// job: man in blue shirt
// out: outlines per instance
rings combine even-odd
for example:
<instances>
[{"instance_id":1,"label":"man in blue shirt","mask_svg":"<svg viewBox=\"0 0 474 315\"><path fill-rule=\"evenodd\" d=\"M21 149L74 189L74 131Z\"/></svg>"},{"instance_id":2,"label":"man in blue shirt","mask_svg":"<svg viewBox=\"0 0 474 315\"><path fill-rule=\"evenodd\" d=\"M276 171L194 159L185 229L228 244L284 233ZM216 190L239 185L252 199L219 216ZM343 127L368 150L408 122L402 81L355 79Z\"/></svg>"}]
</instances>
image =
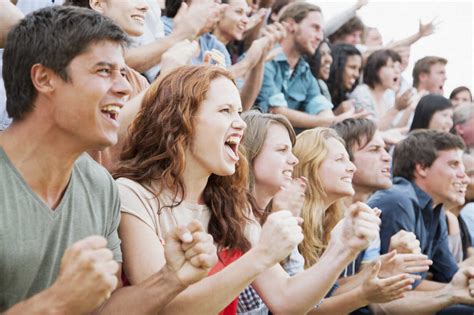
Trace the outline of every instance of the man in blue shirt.
<instances>
[{"instance_id":1,"label":"man in blue shirt","mask_svg":"<svg viewBox=\"0 0 474 315\"><path fill-rule=\"evenodd\" d=\"M335 117L332 111L333 105L321 93L318 85L310 70L308 63L304 59L304 55L313 55L316 49L323 38L323 19L321 10L318 6L304 2L297 2L289 5L283 12L280 18L280 22L286 22L287 35L281 42L282 51L276 58L265 65L265 69L262 87L255 104L264 112L280 113L287 117L295 128L300 129L312 128L319 126L328 126L347 117Z\"/></svg>"},{"instance_id":2,"label":"man in blue shirt","mask_svg":"<svg viewBox=\"0 0 474 315\"><path fill-rule=\"evenodd\" d=\"M382 212L381 217L382 221L380 232L382 254L388 251L391 237L402 229L414 233L419 241L422 252L434 261L429 271L433 274L433 281L425 279L421 281L412 295L402 300L388 303L396 309L409 305L414 313L425 311L435 312L457 303L474 304L474 299L469 293L467 285L468 281L474 283L472 269L467 266L472 265L472 261L464 261L458 273L458 267L448 247L447 228L444 211L441 205L445 202L454 200L462 186L461 182L465 175L462 160L464 144L458 136L433 130L420 130L412 133L404 140L398 144L394 152L393 167L394 180L392 188L376 192L368 201L369 206L381 208ZM457 311L466 306L455 306ZM427 273L422 273L424 279ZM474 310L469 308L470 313ZM453 312L452 308L448 310Z\"/></svg>"}]
</instances>

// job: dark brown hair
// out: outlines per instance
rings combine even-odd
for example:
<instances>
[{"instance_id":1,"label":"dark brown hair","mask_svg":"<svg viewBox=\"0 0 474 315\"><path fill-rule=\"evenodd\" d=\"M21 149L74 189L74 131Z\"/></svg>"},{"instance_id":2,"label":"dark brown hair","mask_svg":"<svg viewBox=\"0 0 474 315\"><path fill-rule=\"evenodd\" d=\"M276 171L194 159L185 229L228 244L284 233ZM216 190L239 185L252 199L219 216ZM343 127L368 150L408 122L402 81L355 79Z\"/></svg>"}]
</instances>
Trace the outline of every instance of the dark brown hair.
<instances>
[{"instance_id":1,"label":"dark brown hair","mask_svg":"<svg viewBox=\"0 0 474 315\"><path fill-rule=\"evenodd\" d=\"M192 143L194 131L194 117L200 105L205 99L212 81L220 77L227 78L235 84L233 77L227 70L214 66L185 66L177 69L160 78L152 84L144 97L141 109L129 130L129 136L124 146L117 169L114 173L114 177L126 177L148 187L153 182L160 182L160 191L153 192L157 197L163 189L169 189L174 195L173 205L166 205L173 208L181 203L186 190L183 177L186 163L185 156L185 151ZM246 188L248 172L248 165L243 153L239 152L240 159L236 167L235 173L230 176L219 176L212 174L209 178L203 194L204 200L211 212L211 216L207 232L212 235L219 248L238 249L244 252L250 248L250 244L244 235L244 229L248 222L248 217L245 211L250 208L247 201Z\"/></svg>"},{"instance_id":2,"label":"dark brown hair","mask_svg":"<svg viewBox=\"0 0 474 315\"><path fill-rule=\"evenodd\" d=\"M332 126L333 129L335 129L339 136L342 137L345 143L346 149L352 161L353 159L353 148L355 144L362 148L366 146L373 138L377 130L377 126L372 120L365 118L360 118L356 119L352 118L348 118Z\"/></svg>"}]
</instances>

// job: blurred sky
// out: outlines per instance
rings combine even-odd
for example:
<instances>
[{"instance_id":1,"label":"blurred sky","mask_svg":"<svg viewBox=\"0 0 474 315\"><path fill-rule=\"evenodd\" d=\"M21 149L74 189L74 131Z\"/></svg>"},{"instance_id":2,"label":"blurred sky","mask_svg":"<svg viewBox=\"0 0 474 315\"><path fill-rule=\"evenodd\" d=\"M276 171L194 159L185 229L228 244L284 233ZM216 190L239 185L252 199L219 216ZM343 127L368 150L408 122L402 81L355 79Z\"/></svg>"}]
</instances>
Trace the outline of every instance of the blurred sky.
<instances>
[{"instance_id":1,"label":"blurred sky","mask_svg":"<svg viewBox=\"0 0 474 315\"><path fill-rule=\"evenodd\" d=\"M382 35L385 44L393 40L404 38L418 31L419 18L424 24L435 18L442 21L434 34L419 41L412 46L409 66L402 75L408 80L412 81L411 73L414 63L425 55L436 55L448 59L447 70L447 80L444 88L445 96L449 98L449 93L457 86L464 85L473 90L474 86L474 68L473 46L474 24L473 20L474 12L474 1L470 0L444 1L434 1L418 0L412 1L402 0L398 1L378 0L370 0L367 5L357 12L367 26L377 27ZM325 20L330 18L342 8L350 6L355 1L335 0L331 1L307 0L318 5L322 8Z\"/></svg>"}]
</instances>

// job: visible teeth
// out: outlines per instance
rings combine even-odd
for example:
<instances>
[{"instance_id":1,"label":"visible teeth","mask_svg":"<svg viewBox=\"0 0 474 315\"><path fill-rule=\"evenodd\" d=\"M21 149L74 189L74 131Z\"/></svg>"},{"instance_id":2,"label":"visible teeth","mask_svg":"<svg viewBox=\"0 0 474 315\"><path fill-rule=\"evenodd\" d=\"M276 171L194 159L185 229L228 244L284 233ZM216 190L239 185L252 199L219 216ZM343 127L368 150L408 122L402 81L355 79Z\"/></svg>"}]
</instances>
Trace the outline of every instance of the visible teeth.
<instances>
[{"instance_id":1,"label":"visible teeth","mask_svg":"<svg viewBox=\"0 0 474 315\"><path fill-rule=\"evenodd\" d=\"M144 18L140 16L132 16L133 19L139 21L140 22L144 22Z\"/></svg>"},{"instance_id":2,"label":"visible teeth","mask_svg":"<svg viewBox=\"0 0 474 315\"><path fill-rule=\"evenodd\" d=\"M239 144L240 142L240 138L235 136L231 136L233 137L229 137L226 142L227 144L231 144L231 145L235 144Z\"/></svg>"},{"instance_id":3,"label":"visible teeth","mask_svg":"<svg viewBox=\"0 0 474 315\"><path fill-rule=\"evenodd\" d=\"M102 112L110 114L113 119L117 119L118 116L121 109L121 107L117 105L108 105L102 108L101 109Z\"/></svg>"},{"instance_id":4,"label":"visible teeth","mask_svg":"<svg viewBox=\"0 0 474 315\"><path fill-rule=\"evenodd\" d=\"M292 171L290 170L286 170L282 172L283 174L289 177L292 177Z\"/></svg>"},{"instance_id":5,"label":"visible teeth","mask_svg":"<svg viewBox=\"0 0 474 315\"><path fill-rule=\"evenodd\" d=\"M352 178L343 178L342 181L350 183L352 183Z\"/></svg>"}]
</instances>

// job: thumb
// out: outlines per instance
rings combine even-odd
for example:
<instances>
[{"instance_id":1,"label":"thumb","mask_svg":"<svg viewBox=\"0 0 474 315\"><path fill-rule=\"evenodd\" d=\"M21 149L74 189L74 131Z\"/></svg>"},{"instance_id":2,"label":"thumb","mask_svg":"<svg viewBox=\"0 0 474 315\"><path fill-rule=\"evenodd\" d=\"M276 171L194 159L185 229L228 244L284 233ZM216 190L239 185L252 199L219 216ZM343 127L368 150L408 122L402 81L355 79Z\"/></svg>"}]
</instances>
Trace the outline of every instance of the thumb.
<instances>
[{"instance_id":1,"label":"thumb","mask_svg":"<svg viewBox=\"0 0 474 315\"><path fill-rule=\"evenodd\" d=\"M190 232L188 228L183 226L180 226L167 233L165 237L165 241L167 244L172 242L177 243L191 243L193 240L192 234Z\"/></svg>"},{"instance_id":2,"label":"thumb","mask_svg":"<svg viewBox=\"0 0 474 315\"><path fill-rule=\"evenodd\" d=\"M385 261L389 261L393 259L396 256L397 252L396 250L394 250L390 251L390 252L386 254L381 256L382 259L382 256Z\"/></svg>"}]
</instances>

